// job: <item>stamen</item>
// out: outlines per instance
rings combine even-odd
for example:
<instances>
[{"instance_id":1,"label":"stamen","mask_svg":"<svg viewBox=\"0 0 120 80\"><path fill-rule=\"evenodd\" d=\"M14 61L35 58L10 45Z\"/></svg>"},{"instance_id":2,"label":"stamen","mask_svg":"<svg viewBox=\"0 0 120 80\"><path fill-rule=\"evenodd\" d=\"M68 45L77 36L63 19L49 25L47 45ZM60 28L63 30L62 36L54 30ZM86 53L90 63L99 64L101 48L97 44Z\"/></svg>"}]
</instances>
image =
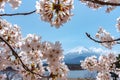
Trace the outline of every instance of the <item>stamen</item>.
<instances>
[{"instance_id":1,"label":"stamen","mask_svg":"<svg viewBox=\"0 0 120 80\"><path fill-rule=\"evenodd\" d=\"M59 13L60 10L61 12L61 4L57 4L53 3L53 11L54 9L57 14Z\"/></svg>"}]
</instances>

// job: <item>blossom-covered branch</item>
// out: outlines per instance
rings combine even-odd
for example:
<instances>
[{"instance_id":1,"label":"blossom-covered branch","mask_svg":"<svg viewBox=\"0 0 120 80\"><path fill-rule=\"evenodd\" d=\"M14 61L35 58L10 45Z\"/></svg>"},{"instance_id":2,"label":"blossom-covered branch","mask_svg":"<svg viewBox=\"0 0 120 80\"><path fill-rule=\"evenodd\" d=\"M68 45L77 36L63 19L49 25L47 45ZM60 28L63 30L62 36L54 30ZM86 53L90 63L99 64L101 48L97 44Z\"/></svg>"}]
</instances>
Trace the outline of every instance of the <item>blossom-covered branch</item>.
<instances>
[{"instance_id":1,"label":"blossom-covered branch","mask_svg":"<svg viewBox=\"0 0 120 80\"><path fill-rule=\"evenodd\" d=\"M108 1L110 2L108 2L104 0L105 1L101 0L83 0L86 1L98 4L102 5L106 5L115 6L120 6L120 3L112 2Z\"/></svg>"},{"instance_id":2,"label":"blossom-covered branch","mask_svg":"<svg viewBox=\"0 0 120 80\"><path fill-rule=\"evenodd\" d=\"M66 80L67 78L67 72L69 71L67 67L63 61L62 61L64 57L63 52L61 45L58 41L54 43L48 42L49 41L41 42L41 37L34 34L28 34L26 38L23 38L21 34L20 28L16 25L13 25L6 21L7 20L0 19L0 35L1 39L0 46L0 70L2 70L8 67L9 66L16 70L21 74L23 75L24 79L25 80L37 80L41 78L50 78L55 79ZM43 60L46 60L46 64L48 64L49 65L45 66L43 64ZM48 70L49 74L45 74L45 69L43 68L45 68Z\"/></svg>"},{"instance_id":3,"label":"blossom-covered branch","mask_svg":"<svg viewBox=\"0 0 120 80\"><path fill-rule=\"evenodd\" d=\"M112 78L110 72L115 72L116 66L112 63L116 62L116 55L113 53L108 53L108 55L100 55L98 59L96 56L93 56L85 58L85 59L81 64L82 68L85 69L89 70L90 71L97 71L98 73L96 77L96 80L112 80Z\"/></svg>"},{"instance_id":4,"label":"blossom-covered branch","mask_svg":"<svg viewBox=\"0 0 120 80\"><path fill-rule=\"evenodd\" d=\"M120 1L118 0L80 0L81 2L82 3L83 3L89 7L90 8L95 9L95 10L100 8L106 6L106 12L108 13L115 9L117 6L120 6Z\"/></svg>"},{"instance_id":5,"label":"blossom-covered branch","mask_svg":"<svg viewBox=\"0 0 120 80\"><path fill-rule=\"evenodd\" d=\"M11 16L24 15L28 15L32 14L36 12L36 10L32 10L34 11L20 13L15 13L11 14L13 13L9 14L5 13L6 14L0 14L0 16Z\"/></svg>"},{"instance_id":6,"label":"blossom-covered branch","mask_svg":"<svg viewBox=\"0 0 120 80\"><path fill-rule=\"evenodd\" d=\"M11 49L12 53L15 57L17 60L18 58L21 63L23 68L27 71L31 73L39 76L45 78L49 78L50 76L44 76L30 70L23 62L20 57L17 53L11 46L8 42L1 37L0 36L0 40L4 42L6 42L4 43L8 45L7 46ZM51 77L52 77L53 76L51 76Z\"/></svg>"},{"instance_id":7,"label":"blossom-covered branch","mask_svg":"<svg viewBox=\"0 0 120 80\"><path fill-rule=\"evenodd\" d=\"M86 32L86 36L93 41L99 43L104 44L102 43L107 43L105 44L115 42L118 44L120 44L120 41L119 43L120 39L120 38L110 40L106 40L100 41L102 40L97 40L92 37L91 36L90 34ZM111 65L115 65L113 64L118 65L120 61L120 59L117 59L116 61L111 64ZM98 32L99 32L99 31L98 30ZM106 37L107 37L107 36L106 35ZM102 38L103 38L103 37L102 36ZM103 46L104 46L104 45L103 44ZM111 46L110 45L110 47L111 47ZM116 68L117 68L117 67L116 66Z\"/></svg>"},{"instance_id":8,"label":"blossom-covered branch","mask_svg":"<svg viewBox=\"0 0 120 80\"><path fill-rule=\"evenodd\" d=\"M93 38L92 38L90 34L86 33L86 35L87 37L95 42L100 43L108 43L116 41L120 41L120 38L108 41L100 41ZM120 44L120 42L117 42L117 44Z\"/></svg>"}]
</instances>

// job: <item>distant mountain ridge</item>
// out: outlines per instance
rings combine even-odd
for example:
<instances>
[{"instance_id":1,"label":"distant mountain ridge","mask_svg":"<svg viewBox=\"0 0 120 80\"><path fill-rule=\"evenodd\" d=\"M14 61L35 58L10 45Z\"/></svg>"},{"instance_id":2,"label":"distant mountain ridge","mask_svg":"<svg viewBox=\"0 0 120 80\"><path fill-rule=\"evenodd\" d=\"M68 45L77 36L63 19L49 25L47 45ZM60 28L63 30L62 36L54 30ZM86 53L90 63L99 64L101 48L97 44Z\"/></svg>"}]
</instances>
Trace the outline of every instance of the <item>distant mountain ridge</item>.
<instances>
[{"instance_id":1,"label":"distant mountain ridge","mask_svg":"<svg viewBox=\"0 0 120 80\"><path fill-rule=\"evenodd\" d=\"M99 54L103 54L109 51L106 51L100 48L91 47L91 48L80 47L76 47L76 48L69 50L65 55L65 56L64 60L66 64L80 64L80 61L85 59L87 57L93 56L94 55L98 57L101 55Z\"/></svg>"}]
</instances>

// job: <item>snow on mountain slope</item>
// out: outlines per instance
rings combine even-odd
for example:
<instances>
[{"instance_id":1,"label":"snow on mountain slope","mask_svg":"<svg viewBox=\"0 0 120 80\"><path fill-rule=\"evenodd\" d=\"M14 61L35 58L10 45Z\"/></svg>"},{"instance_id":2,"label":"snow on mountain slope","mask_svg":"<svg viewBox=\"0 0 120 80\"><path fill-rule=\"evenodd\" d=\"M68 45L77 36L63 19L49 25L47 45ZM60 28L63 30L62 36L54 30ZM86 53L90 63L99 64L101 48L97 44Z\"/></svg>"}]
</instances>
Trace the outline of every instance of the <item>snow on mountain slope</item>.
<instances>
[{"instance_id":1,"label":"snow on mountain slope","mask_svg":"<svg viewBox=\"0 0 120 80\"><path fill-rule=\"evenodd\" d=\"M75 48L70 50L65 54L65 58L64 59L65 63L70 64L80 64L80 60L83 60L87 57L93 56L94 55L98 57L102 54L105 54L109 52L109 51L104 50L101 48L97 48L93 47L89 48L81 47L77 47Z\"/></svg>"}]
</instances>

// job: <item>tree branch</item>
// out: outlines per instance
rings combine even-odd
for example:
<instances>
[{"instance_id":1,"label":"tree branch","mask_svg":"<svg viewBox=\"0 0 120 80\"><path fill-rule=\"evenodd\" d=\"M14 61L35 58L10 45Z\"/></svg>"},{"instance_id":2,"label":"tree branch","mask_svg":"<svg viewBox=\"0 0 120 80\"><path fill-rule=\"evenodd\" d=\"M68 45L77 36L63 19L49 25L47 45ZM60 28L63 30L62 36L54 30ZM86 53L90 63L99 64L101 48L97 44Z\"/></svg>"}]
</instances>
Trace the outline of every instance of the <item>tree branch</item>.
<instances>
[{"instance_id":1,"label":"tree branch","mask_svg":"<svg viewBox=\"0 0 120 80\"><path fill-rule=\"evenodd\" d=\"M6 14L0 14L0 16L13 16L22 15L26 16L24 15L29 15L35 13L36 11L37 10L33 10L33 11L21 13L15 13L11 14L13 13L9 14L5 13Z\"/></svg>"},{"instance_id":2,"label":"tree branch","mask_svg":"<svg viewBox=\"0 0 120 80\"><path fill-rule=\"evenodd\" d=\"M100 41L95 39L90 36L90 34L86 33L86 35L87 37L95 42L100 43L108 43L116 41L120 41L120 38L109 41ZM120 44L120 42L115 42L118 44Z\"/></svg>"},{"instance_id":3,"label":"tree branch","mask_svg":"<svg viewBox=\"0 0 120 80\"><path fill-rule=\"evenodd\" d=\"M84 0L86 1L98 4L103 5L107 5L116 6L120 6L120 3L118 3L106 2L98 0Z\"/></svg>"},{"instance_id":4,"label":"tree branch","mask_svg":"<svg viewBox=\"0 0 120 80\"><path fill-rule=\"evenodd\" d=\"M112 40L113 41L99 41L91 37L90 34L86 33L87 37L95 42L100 43L107 43L116 41L120 41L120 38ZM111 65L116 64L120 63L120 59L118 60L117 61L112 63L113 64ZM120 44L120 42L117 42L117 44Z\"/></svg>"},{"instance_id":5,"label":"tree branch","mask_svg":"<svg viewBox=\"0 0 120 80\"><path fill-rule=\"evenodd\" d=\"M12 55L14 55L17 60L18 58L21 63L23 68L27 71L31 73L39 76L44 78L48 78L52 76L44 76L30 70L23 62L17 53L12 47L9 43L0 36L0 39L11 49L12 53Z\"/></svg>"}]
</instances>

